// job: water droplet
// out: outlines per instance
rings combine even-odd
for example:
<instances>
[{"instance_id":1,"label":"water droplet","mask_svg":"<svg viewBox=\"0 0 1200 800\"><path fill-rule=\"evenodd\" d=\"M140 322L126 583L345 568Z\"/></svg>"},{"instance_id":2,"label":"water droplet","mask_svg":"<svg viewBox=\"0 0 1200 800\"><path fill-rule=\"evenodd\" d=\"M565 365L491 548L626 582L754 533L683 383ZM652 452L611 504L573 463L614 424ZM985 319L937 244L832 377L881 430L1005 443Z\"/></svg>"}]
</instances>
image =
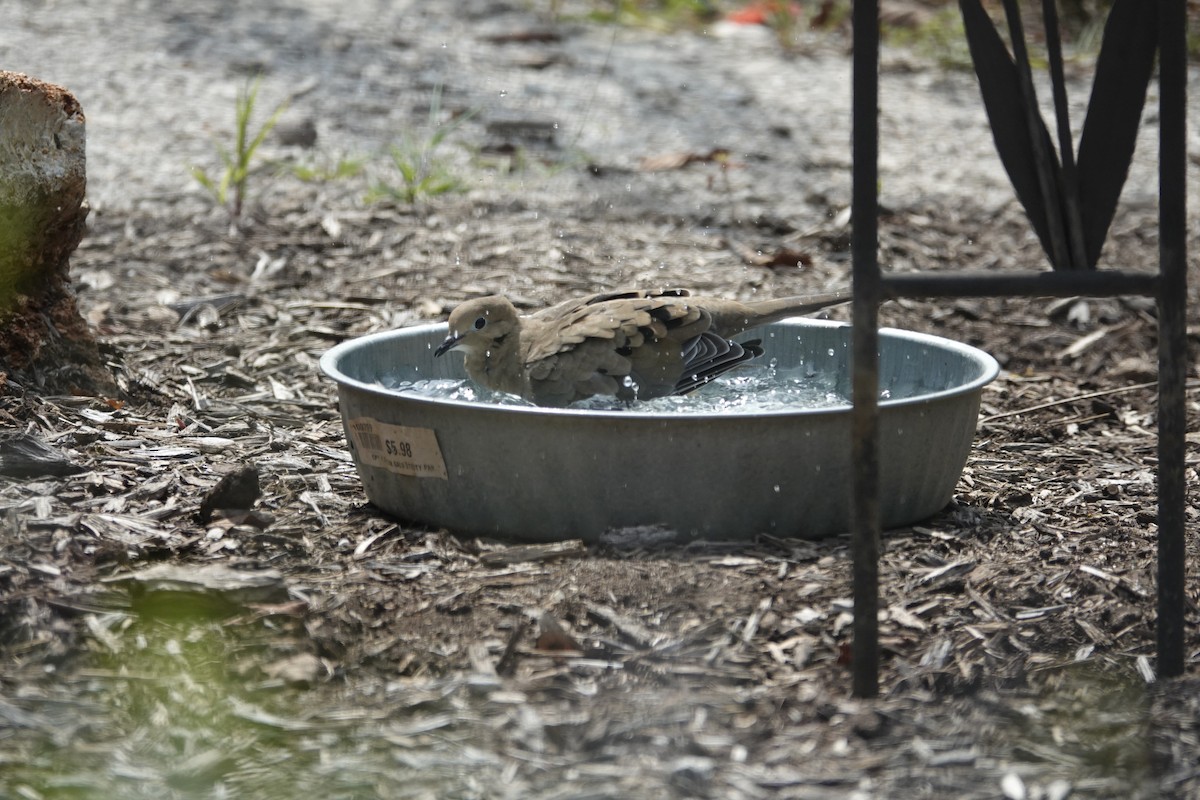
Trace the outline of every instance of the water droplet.
<instances>
[{"instance_id":1,"label":"water droplet","mask_svg":"<svg viewBox=\"0 0 1200 800\"><path fill-rule=\"evenodd\" d=\"M773 487L773 491L777 494L781 492L781 488L779 484L775 484Z\"/></svg>"}]
</instances>

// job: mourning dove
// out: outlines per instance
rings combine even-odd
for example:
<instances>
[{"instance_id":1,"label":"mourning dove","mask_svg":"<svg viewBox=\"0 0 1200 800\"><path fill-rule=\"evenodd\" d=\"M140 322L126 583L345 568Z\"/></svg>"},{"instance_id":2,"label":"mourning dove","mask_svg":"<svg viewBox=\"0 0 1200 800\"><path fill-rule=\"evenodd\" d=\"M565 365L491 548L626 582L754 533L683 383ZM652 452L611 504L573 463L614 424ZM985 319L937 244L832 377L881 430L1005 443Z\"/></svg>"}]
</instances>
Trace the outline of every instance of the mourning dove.
<instances>
[{"instance_id":1,"label":"mourning dove","mask_svg":"<svg viewBox=\"0 0 1200 800\"><path fill-rule=\"evenodd\" d=\"M466 371L474 381L489 389L516 394L538 405L559 407L598 394L632 400L686 393L730 369L763 353L758 341L739 344L727 338L753 328L848 301L848 291L750 302L693 296L684 288L653 291L632 290L598 294L569 300L523 317L506 297L495 295L472 299L456 307L449 317L449 334L435 352L436 357L452 350L463 350Z\"/></svg>"}]
</instances>

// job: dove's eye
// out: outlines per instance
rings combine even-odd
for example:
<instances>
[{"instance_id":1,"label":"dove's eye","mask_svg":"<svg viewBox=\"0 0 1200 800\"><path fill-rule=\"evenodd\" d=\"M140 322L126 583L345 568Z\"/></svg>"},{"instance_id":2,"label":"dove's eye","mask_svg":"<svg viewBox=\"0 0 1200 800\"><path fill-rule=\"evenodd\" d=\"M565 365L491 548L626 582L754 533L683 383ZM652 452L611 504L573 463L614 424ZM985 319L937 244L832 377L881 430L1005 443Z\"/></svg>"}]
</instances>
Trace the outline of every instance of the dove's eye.
<instances>
[{"instance_id":1,"label":"dove's eye","mask_svg":"<svg viewBox=\"0 0 1200 800\"><path fill-rule=\"evenodd\" d=\"M486 318L482 316L475 320L474 325L474 330L480 330L484 328L486 324Z\"/></svg>"}]
</instances>

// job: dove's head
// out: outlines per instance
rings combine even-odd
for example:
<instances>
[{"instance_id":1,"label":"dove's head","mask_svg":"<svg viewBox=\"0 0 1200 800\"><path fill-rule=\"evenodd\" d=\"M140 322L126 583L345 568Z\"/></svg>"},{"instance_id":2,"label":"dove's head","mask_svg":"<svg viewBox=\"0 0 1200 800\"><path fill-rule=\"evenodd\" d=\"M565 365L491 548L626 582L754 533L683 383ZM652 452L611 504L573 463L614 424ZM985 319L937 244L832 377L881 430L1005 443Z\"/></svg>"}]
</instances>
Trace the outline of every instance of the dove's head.
<instances>
[{"instance_id":1,"label":"dove's head","mask_svg":"<svg viewBox=\"0 0 1200 800\"><path fill-rule=\"evenodd\" d=\"M456 307L449 317L449 334L435 352L436 357L454 349L462 350L470 354L482 355L501 346L506 338L517 330L519 323L517 309L503 296L488 296L470 300Z\"/></svg>"}]
</instances>

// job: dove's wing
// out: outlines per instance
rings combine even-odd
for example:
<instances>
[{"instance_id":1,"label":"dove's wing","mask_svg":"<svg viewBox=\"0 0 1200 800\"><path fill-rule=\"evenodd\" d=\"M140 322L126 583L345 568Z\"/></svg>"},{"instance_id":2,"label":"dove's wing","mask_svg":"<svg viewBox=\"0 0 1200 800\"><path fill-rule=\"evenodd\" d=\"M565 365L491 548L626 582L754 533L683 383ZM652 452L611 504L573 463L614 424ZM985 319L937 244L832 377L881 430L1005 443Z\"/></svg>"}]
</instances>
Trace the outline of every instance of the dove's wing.
<instances>
[{"instance_id":1,"label":"dove's wing","mask_svg":"<svg viewBox=\"0 0 1200 800\"><path fill-rule=\"evenodd\" d=\"M563 398L575 393L573 400L602 392L624 397L668 395L682 373L681 344L706 330L711 323L704 309L685 300L686 292L612 292L554 306L523 319L522 346L531 386L539 397ZM626 378L631 378L636 385L630 385Z\"/></svg>"}]
</instances>

